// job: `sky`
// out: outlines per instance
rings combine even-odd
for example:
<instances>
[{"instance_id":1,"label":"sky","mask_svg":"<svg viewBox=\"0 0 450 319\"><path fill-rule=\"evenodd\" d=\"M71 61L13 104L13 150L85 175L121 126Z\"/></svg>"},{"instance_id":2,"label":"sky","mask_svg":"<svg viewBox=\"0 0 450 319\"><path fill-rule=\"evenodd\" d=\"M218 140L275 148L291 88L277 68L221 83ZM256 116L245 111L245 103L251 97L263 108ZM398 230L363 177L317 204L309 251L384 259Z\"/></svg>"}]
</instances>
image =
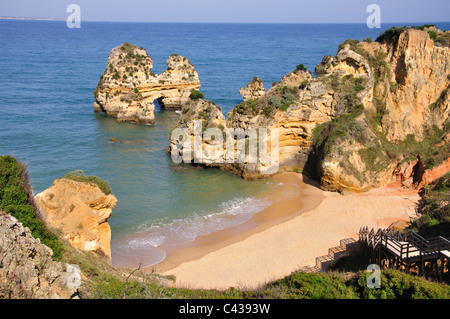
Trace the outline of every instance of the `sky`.
<instances>
[{"instance_id":1,"label":"sky","mask_svg":"<svg viewBox=\"0 0 450 319\"><path fill-rule=\"evenodd\" d=\"M54 18L65 19L71 14L66 12L67 6L72 3L79 5L81 12L81 21L150 22L196 22L245 23L365 23L371 13L366 10L369 4L378 4L381 10L381 23L404 22L450 22L450 0L308 0L215 0L12 0L0 0L0 16Z\"/></svg>"}]
</instances>

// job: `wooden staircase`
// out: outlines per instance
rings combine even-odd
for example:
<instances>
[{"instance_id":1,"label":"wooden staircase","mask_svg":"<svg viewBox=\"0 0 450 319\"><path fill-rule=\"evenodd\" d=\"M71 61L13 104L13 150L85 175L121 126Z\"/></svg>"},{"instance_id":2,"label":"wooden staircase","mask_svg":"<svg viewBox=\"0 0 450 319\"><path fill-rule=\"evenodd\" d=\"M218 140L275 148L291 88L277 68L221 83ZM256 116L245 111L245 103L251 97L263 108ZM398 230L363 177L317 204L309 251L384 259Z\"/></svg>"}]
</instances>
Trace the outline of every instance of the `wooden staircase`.
<instances>
[{"instance_id":1,"label":"wooden staircase","mask_svg":"<svg viewBox=\"0 0 450 319\"><path fill-rule=\"evenodd\" d=\"M327 271L331 264L335 261L344 256L348 255L352 252L359 251L360 247L359 242L352 238L348 238L340 240L340 245L333 247L328 250L328 254L316 258L315 266L305 266L299 269L300 272L313 273L318 272L322 272Z\"/></svg>"},{"instance_id":2,"label":"wooden staircase","mask_svg":"<svg viewBox=\"0 0 450 319\"><path fill-rule=\"evenodd\" d=\"M418 268L418 275L424 275L427 269L436 272L440 282L444 274L449 272L450 258L450 238L446 238L439 236L426 239L412 231L408 231L405 235L398 231L393 232L392 228L376 230L372 228L370 231L368 227L362 227L359 233L359 241L363 250L371 254L371 262L408 272L414 268Z\"/></svg>"}]
</instances>

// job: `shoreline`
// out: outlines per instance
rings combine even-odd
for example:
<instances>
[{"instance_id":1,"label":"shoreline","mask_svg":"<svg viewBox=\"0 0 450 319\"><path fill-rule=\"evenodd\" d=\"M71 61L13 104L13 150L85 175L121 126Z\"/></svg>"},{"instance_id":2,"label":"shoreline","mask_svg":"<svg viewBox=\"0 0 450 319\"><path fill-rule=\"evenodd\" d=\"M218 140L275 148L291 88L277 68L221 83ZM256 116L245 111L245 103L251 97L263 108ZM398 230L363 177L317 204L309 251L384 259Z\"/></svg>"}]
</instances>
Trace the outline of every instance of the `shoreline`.
<instances>
[{"instance_id":1,"label":"shoreline","mask_svg":"<svg viewBox=\"0 0 450 319\"><path fill-rule=\"evenodd\" d=\"M416 190L404 190L395 183L364 193L344 195L320 190L315 183L298 173L279 173L272 178L288 184L294 182L300 187L296 196L278 201L256 214L248 221L240 225L202 236L167 253L166 259L160 263L143 269L145 271L151 270L162 275L176 276L176 287L196 289L214 289L223 290L233 287L240 289L255 289L271 281L280 279L305 266L312 266L315 262L315 258L327 254L329 248L336 246L341 239L353 237L357 241L360 227L386 228L396 222L405 225L415 216L420 197ZM283 194L272 192L269 196L279 197Z\"/></svg>"},{"instance_id":2,"label":"shoreline","mask_svg":"<svg viewBox=\"0 0 450 319\"><path fill-rule=\"evenodd\" d=\"M256 213L247 221L241 224L214 232L206 235L202 235L197 237L192 241L174 246L168 246L162 245L158 247L167 253L164 260L154 265L142 268L145 271L150 269L159 273L165 272L175 268L185 262L191 261L199 259L209 253L220 249L241 241L255 234L289 220L316 207L325 197L322 195L317 183L298 173L285 172L277 174L272 177L272 181L284 184L275 194L272 189L259 196L260 199L269 199L272 203L267 207L261 211ZM290 195L280 194L280 190L295 193Z\"/></svg>"}]
</instances>

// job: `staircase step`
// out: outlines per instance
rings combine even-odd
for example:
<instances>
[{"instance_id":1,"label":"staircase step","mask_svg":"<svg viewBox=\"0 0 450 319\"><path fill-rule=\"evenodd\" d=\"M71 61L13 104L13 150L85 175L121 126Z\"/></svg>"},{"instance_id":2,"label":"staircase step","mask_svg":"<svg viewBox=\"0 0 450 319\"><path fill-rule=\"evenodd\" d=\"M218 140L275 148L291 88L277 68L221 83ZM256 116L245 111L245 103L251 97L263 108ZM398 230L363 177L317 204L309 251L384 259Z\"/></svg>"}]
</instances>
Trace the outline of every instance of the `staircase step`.
<instances>
[{"instance_id":1,"label":"staircase step","mask_svg":"<svg viewBox=\"0 0 450 319\"><path fill-rule=\"evenodd\" d=\"M340 246L337 246L329 249L329 254L333 259L337 259L343 256L349 255L346 249Z\"/></svg>"},{"instance_id":2,"label":"staircase step","mask_svg":"<svg viewBox=\"0 0 450 319\"><path fill-rule=\"evenodd\" d=\"M325 271L329 268L331 264L334 260L332 256L328 255L324 255L316 258L316 267L318 267L321 271Z\"/></svg>"},{"instance_id":3,"label":"staircase step","mask_svg":"<svg viewBox=\"0 0 450 319\"><path fill-rule=\"evenodd\" d=\"M349 253L353 252L361 250L360 249L360 243L352 238L347 238L340 241L340 246L344 249Z\"/></svg>"},{"instance_id":4,"label":"staircase step","mask_svg":"<svg viewBox=\"0 0 450 319\"><path fill-rule=\"evenodd\" d=\"M298 270L299 272L310 273L316 273L320 272L320 269L318 267L314 266L305 266Z\"/></svg>"}]
</instances>

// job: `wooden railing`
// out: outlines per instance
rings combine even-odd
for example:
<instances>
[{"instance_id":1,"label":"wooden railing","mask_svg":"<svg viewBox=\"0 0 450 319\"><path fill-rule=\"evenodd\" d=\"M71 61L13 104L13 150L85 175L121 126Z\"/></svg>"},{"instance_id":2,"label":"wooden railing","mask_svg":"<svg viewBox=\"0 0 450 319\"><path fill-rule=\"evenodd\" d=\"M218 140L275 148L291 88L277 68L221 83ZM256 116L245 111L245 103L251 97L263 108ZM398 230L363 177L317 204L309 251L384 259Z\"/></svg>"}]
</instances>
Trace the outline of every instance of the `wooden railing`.
<instances>
[{"instance_id":1,"label":"wooden railing","mask_svg":"<svg viewBox=\"0 0 450 319\"><path fill-rule=\"evenodd\" d=\"M360 228L359 237L360 243L371 250L376 250L383 248L388 250L402 260L407 260L419 258L423 258L425 256L438 255L441 251L450 249L450 240L440 236L428 239L424 238L413 231L403 234L399 231L393 232L391 228L385 229L378 229L377 233L373 228L369 231L368 227Z\"/></svg>"}]
</instances>

